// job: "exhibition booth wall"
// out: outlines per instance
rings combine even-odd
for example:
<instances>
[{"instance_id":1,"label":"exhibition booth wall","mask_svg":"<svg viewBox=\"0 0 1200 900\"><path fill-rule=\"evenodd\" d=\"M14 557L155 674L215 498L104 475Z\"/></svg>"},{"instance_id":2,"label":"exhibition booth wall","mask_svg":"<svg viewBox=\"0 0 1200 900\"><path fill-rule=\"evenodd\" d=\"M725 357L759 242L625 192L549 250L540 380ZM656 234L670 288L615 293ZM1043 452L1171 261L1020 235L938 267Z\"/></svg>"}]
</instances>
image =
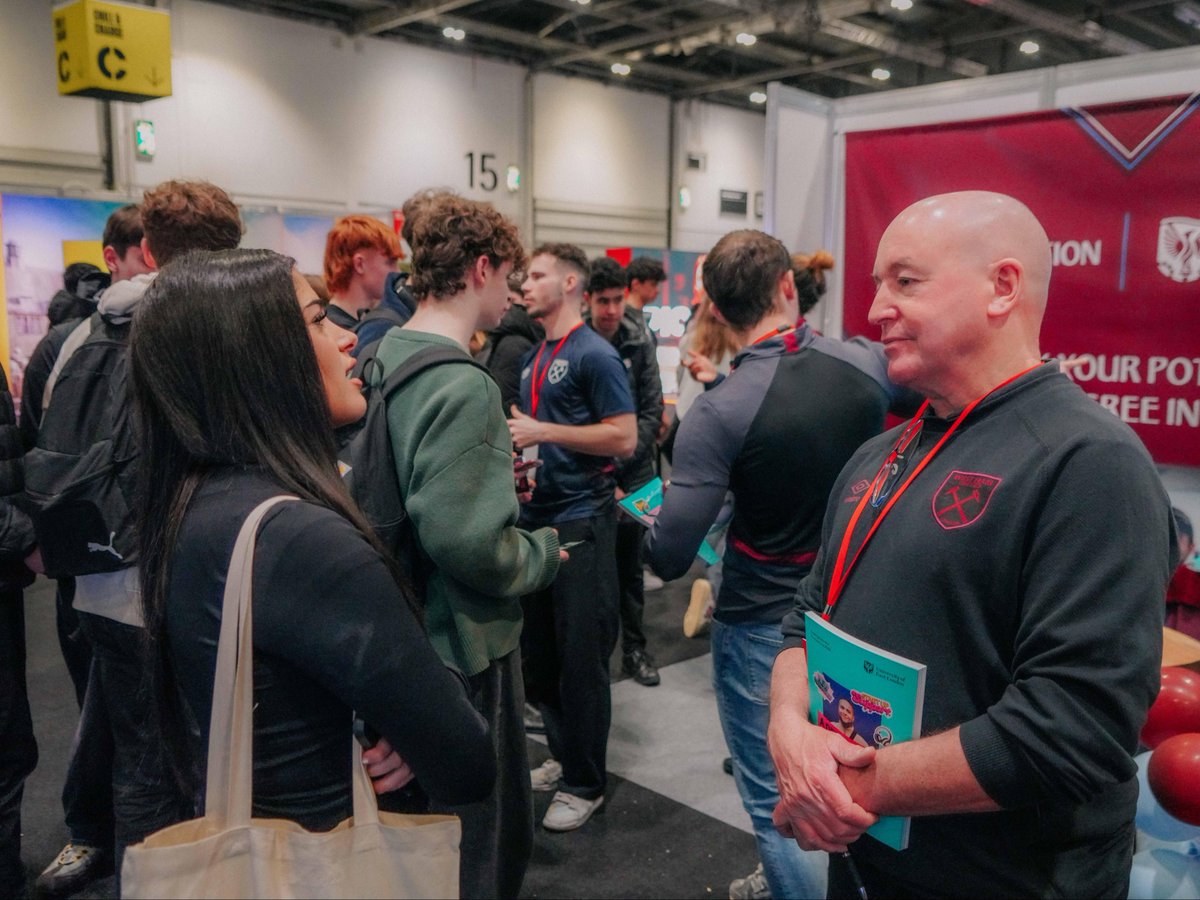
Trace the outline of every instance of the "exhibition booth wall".
<instances>
[{"instance_id":1,"label":"exhibition booth wall","mask_svg":"<svg viewBox=\"0 0 1200 900\"><path fill-rule=\"evenodd\" d=\"M1187 49L932 86L832 102L773 84L768 92L766 224L792 249L830 248L839 262L828 295L813 317L829 334L875 334L866 317L874 290L871 279L875 245L890 219L907 205L930 194L967 189L1001 190L1024 200L1045 224L1055 253L1049 310L1043 332L1043 351L1054 357L1080 356L1085 361L1072 375L1084 390L1132 426L1161 464L1186 467L1171 475L1194 513L1200 508L1200 341L1200 175L1193 163L1200 146L1200 64L1193 49Z\"/></svg>"}]
</instances>

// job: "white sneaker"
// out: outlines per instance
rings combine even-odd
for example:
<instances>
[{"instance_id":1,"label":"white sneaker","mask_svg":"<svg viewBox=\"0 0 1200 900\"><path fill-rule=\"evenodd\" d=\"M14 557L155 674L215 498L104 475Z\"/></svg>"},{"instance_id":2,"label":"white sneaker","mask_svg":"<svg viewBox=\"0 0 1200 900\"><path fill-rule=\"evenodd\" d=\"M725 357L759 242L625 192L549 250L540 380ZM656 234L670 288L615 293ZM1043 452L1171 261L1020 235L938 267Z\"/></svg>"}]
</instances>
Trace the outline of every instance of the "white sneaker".
<instances>
[{"instance_id":1,"label":"white sneaker","mask_svg":"<svg viewBox=\"0 0 1200 900\"><path fill-rule=\"evenodd\" d=\"M536 768L530 770L532 790L539 792L548 792L556 789L561 778L563 770L561 765L556 759L549 758Z\"/></svg>"},{"instance_id":2,"label":"white sneaker","mask_svg":"<svg viewBox=\"0 0 1200 900\"><path fill-rule=\"evenodd\" d=\"M712 620L714 608L713 594L711 584L705 579L698 579L692 583L689 605L683 620L683 634L689 638L695 637L704 631Z\"/></svg>"},{"instance_id":3,"label":"white sneaker","mask_svg":"<svg viewBox=\"0 0 1200 900\"><path fill-rule=\"evenodd\" d=\"M769 886L766 881L761 861L755 870L749 876L733 880L729 887L729 894L730 900L770 900L771 895Z\"/></svg>"},{"instance_id":4,"label":"white sneaker","mask_svg":"<svg viewBox=\"0 0 1200 900\"><path fill-rule=\"evenodd\" d=\"M643 588L645 592L652 592L660 590L664 587L664 581L648 569L644 569L643 574Z\"/></svg>"},{"instance_id":5,"label":"white sneaker","mask_svg":"<svg viewBox=\"0 0 1200 900\"><path fill-rule=\"evenodd\" d=\"M554 796L550 806L542 821L543 827L550 831L563 832L577 829L586 823L591 816L603 803L603 796L588 800L559 790Z\"/></svg>"}]
</instances>

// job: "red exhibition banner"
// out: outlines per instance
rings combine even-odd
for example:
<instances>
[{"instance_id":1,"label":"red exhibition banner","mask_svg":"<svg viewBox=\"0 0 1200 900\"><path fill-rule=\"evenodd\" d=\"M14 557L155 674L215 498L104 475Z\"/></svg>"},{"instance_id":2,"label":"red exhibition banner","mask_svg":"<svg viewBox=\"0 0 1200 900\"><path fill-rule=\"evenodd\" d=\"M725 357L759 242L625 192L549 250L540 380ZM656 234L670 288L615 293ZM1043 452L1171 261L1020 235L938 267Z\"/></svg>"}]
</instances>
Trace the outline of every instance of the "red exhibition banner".
<instances>
[{"instance_id":1,"label":"red exhibition banner","mask_svg":"<svg viewBox=\"0 0 1200 900\"><path fill-rule=\"evenodd\" d=\"M875 292L871 276L878 241L891 219L911 203L934 194L973 189L1003 192L1022 200L1042 222L1052 242L1054 268L1041 348L1048 357L1083 357L1084 363L1071 374L1088 394L1132 426L1159 463L1200 466L1200 113L1199 91L1195 95L1050 111L1009 117L850 134L846 142L846 225L844 326L847 335L879 336L866 319Z\"/></svg>"}]
</instances>

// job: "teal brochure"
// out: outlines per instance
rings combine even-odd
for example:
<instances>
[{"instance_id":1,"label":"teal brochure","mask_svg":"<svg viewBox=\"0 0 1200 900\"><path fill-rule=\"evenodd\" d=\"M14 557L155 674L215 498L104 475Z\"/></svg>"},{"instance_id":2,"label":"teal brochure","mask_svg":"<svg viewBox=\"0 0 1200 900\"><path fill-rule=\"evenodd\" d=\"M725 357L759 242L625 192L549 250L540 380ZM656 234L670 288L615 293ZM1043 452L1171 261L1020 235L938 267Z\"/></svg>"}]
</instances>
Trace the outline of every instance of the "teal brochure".
<instances>
[{"instance_id":1,"label":"teal brochure","mask_svg":"<svg viewBox=\"0 0 1200 900\"><path fill-rule=\"evenodd\" d=\"M854 637L833 626L815 613L806 613L806 640L810 698L810 716L814 723L860 745L881 748L920 736L926 676L926 666L884 650ZM907 848L911 821L910 817L884 816L865 833L898 851Z\"/></svg>"},{"instance_id":2,"label":"teal brochure","mask_svg":"<svg viewBox=\"0 0 1200 900\"><path fill-rule=\"evenodd\" d=\"M651 527L657 517L663 503L663 483L661 478L656 477L641 488L617 502L620 508L646 527ZM702 541L697 552L702 561L709 565L719 563L719 556L706 541Z\"/></svg>"}]
</instances>

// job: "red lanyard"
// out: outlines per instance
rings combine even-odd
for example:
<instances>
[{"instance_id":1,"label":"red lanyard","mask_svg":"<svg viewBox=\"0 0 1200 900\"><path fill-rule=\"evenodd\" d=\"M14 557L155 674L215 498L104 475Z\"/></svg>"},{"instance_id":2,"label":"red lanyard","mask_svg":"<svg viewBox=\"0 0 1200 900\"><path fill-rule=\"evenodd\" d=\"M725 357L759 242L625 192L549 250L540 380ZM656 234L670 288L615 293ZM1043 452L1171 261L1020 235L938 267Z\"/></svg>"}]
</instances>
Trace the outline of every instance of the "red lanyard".
<instances>
[{"instance_id":1,"label":"red lanyard","mask_svg":"<svg viewBox=\"0 0 1200 900\"><path fill-rule=\"evenodd\" d=\"M584 323L580 321L573 326L557 344L541 373L539 379L538 367L542 354L548 342L543 340L534 361L531 374L532 378L531 385L531 416L536 419L542 386L550 368L555 358L565 345L570 337Z\"/></svg>"},{"instance_id":2,"label":"red lanyard","mask_svg":"<svg viewBox=\"0 0 1200 900\"><path fill-rule=\"evenodd\" d=\"M756 338L750 342L749 346L755 345L761 342L794 330L798 326L792 325L787 326L781 326L765 333Z\"/></svg>"},{"instance_id":3,"label":"red lanyard","mask_svg":"<svg viewBox=\"0 0 1200 900\"><path fill-rule=\"evenodd\" d=\"M984 399L1037 367L1040 362L1007 379L971 402L954 421L946 432L892 496L877 517L847 566L846 559L853 534L862 512L873 495L879 492L898 456L904 452L913 441L919 429L922 416L929 404L927 399L905 428L885 459L869 490L865 491L855 510L845 531L833 570L826 605L821 617L828 621L852 570L877 529L899 499L915 479L941 450L958 428Z\"/></svg>"}]
</instances>

